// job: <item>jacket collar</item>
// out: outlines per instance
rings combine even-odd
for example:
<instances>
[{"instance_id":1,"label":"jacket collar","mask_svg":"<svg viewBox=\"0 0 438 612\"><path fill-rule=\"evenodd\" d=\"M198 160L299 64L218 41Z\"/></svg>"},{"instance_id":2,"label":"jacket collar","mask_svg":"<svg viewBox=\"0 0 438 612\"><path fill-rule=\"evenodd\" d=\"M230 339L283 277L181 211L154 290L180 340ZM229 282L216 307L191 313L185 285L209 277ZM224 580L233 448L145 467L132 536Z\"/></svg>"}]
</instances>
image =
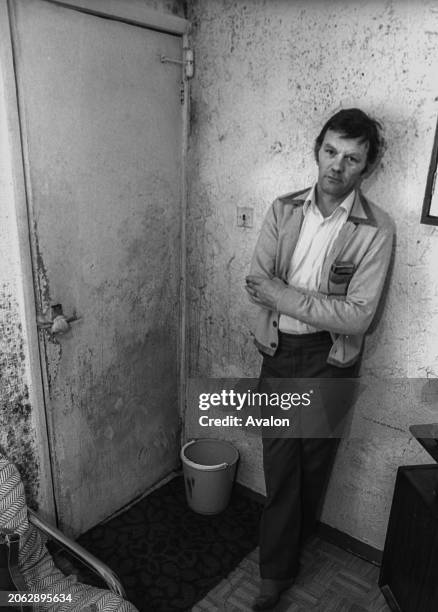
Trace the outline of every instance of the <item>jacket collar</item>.
<instances>
[{"instance_id":1,"label":"jacket collar","mask_svg":"<svg viewBox=\"0 0 438 612\"><path fill-rule=\"evenodd\" d=\"M349 220L357 224L365 224L377 227L377 223L373 213L366 199L363 195L360 190L357 190L355 199L350 213Z\"/></svg>"},{"instance_id":2,"label":"jacket collar","mask_svg":"<svg viewBox=\"0 0 438 612\"><path fill-rule=\"evenodd\" d=\"M338 211L344 211L346 220L350 215L356 194L355 192L350 192L339 205L335 209L332 214ZM315 183L312 187L305 200L303 207L303 213L305 216L310 206L314 207L313 206L319 210L316 204L316 188L317 184Z\"/></svg>"},{"instance_id":3,"label":"jacket collar","mask_svg":"<svg viewBox=\"0 0 438 612\"><path fill-rule=\"evenodd\" d=\"M365 197L359 189L356 192L355 197L348 220L356 224L363 224L377 227L377 222ZM294 202L296 206L302 206L309 197L311 192L311 188L306 188L306 189L296 194L298 197Z\"/></svg>"}]
</instances>

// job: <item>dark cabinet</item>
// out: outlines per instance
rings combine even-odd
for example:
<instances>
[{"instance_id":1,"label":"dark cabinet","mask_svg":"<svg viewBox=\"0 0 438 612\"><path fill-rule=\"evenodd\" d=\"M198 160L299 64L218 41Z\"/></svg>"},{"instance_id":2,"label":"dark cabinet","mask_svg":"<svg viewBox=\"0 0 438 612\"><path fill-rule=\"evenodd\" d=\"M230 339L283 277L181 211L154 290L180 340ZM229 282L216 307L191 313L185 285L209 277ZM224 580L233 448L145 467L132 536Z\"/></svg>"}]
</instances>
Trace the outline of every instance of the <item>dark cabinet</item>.
<instances>
[{"instance_id":1,"label":"dark cabinet","mask_svg":"<svg viewBox=\"0 0 438 612\"><path fill-rule=\"evenodd\" d=\"M379 585L392 610L400 612L437 612L438 608L438 499L435 492L438 485L438 465L405 466L398 469L379 581Z\"/></svg>"}]
</instances>

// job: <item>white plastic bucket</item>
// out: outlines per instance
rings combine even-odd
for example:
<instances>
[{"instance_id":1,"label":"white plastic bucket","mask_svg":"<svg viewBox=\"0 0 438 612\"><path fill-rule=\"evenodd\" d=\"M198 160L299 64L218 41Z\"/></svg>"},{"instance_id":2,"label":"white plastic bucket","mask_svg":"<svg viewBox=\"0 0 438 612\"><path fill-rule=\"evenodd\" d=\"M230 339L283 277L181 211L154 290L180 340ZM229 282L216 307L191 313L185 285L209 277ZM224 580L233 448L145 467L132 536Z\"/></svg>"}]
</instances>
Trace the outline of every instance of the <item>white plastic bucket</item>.
<instances>
[{"instance_id":1,"label":"white plastic bucket","mask_svg":"<svg viewBox=\"0 0 438 612\"><path fill-rule=\"evenodd\" d=\"M239 454L236 448L230 442L212 439L200 439L190 441L184 445L181 451L187 502L191 509L200 514L216 514L221 512L228 506L236 470Z\"/></svg>"}]
</instances>

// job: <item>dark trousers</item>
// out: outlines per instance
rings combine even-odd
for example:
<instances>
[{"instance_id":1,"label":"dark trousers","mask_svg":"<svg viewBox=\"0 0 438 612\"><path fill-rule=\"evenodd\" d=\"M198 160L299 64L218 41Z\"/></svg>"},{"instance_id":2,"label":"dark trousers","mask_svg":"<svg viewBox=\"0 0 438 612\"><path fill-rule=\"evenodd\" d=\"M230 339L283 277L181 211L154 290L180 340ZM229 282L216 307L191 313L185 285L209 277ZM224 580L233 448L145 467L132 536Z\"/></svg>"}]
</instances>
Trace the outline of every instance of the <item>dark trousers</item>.
<instances>
[{"instance_id":1,"label":"dark trousers","mask_svg":"<svg viewBox=\"0 0 438 612\"><path fill-rule=\"evenodd\" d=\"M337 438L273 438L263 437L263 460L266 488L266 500L260 525L260 573L262 578L283 579L291 578L298 574L300 550L305 539L313 532L339 441ZM329 332L321 332L313 334L296 335L280 334L280 342L275 356L264 355L260 378L260 388L263 388L263 380L277 378L353 378L357 375L359 364L344 369L327 364L326 360L332 344Z\"/></svg>"}]
</instances>

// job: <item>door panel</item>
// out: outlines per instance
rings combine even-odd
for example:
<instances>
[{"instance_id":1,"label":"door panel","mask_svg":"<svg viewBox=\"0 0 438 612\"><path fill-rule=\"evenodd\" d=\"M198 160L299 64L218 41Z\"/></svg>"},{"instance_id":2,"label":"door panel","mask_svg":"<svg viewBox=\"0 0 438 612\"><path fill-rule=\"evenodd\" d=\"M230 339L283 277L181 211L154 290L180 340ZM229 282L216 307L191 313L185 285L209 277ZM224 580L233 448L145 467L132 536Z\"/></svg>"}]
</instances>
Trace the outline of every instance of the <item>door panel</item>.
<instances>
[{"instance_id":1,"label":"door panel","mask_svg":"<svg viewBox=\"0 0 438 612\"><path fill-rule=\"evenodd\" d=\"M81 317L64 336L41 332L42 351L47 367L47 394L46 407L54 473L55 494L61 525L75 535L113 513L175 467L178 460L177 342L178 338L182 116L179 95L181 74L178 65L162 64L158 56L181 57L181 38L57 6L38 0L17 0L14 4L13 24L16 67L26 169L36 287L41 310L54 303L62 303L64 314Z\"/></svg>"}]
</instances>

